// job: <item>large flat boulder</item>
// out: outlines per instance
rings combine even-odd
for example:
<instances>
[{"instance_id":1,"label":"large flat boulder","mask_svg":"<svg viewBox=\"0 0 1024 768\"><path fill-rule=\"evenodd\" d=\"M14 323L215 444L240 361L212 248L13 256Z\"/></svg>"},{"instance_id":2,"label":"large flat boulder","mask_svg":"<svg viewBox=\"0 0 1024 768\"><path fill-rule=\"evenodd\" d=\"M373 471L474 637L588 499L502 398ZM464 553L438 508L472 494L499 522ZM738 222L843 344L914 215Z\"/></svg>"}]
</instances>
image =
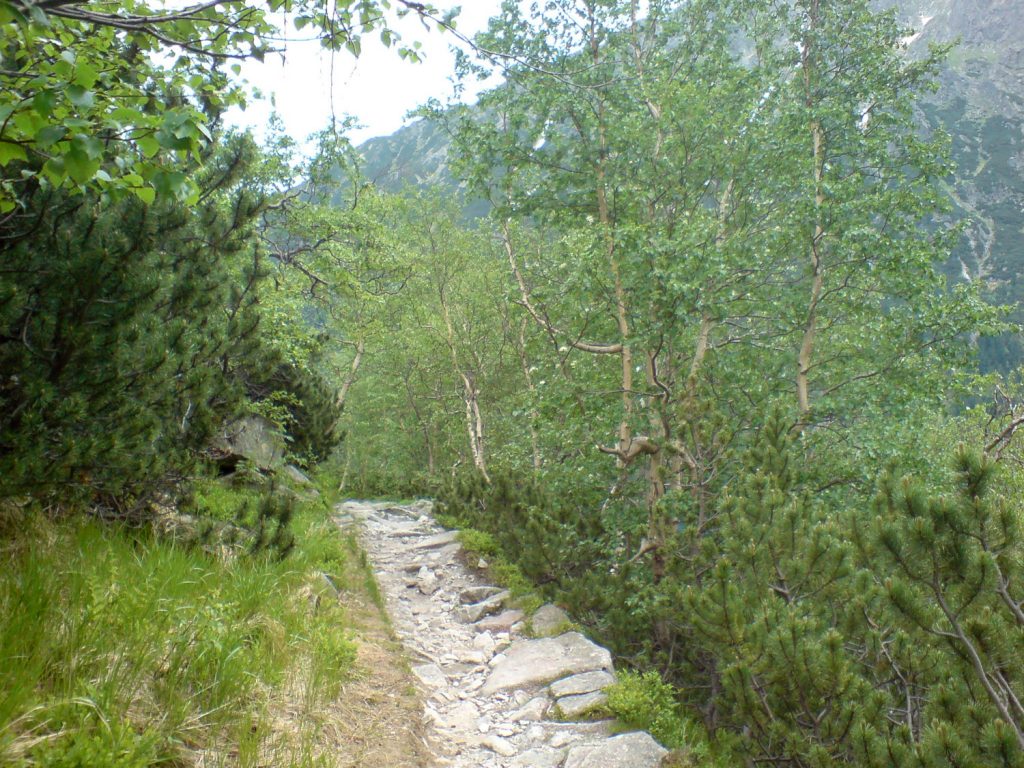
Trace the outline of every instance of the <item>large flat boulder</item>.
<instances>
[{"instance_id":1,"label":"large flat boulder","mask_svg":"<svg viewBox=\"0 0 1024 768\"><path fill-rule=\"evenodd\" d=\"M576 746L570 749L564 764L564 768L657 768L668 751L662 747L646 732L635 732L612 737L598 744Z\"/></svg>"},{"instance_id":2,"label":"large flat boulder","mask_svg":"<svg viewBox=\"0 0 1024 768\"><path fill-rule=\"evenodd\" d=\"M232 422L225 426L213 442L213 454L218 464L225 470L233 469L244 458L260 469L268 470L278 467L283 461L285 446L284 436L278 428L266 418L256 415L247 415Z\"/></svg>"},{"instance_id":3,"label":"large flat boulder","mask_svg":"<svg viewBox=\"0 0 1024 768\"><path fill-rule=\"evenodd\" d=\"M594 670L612 670L612 660L609 651L593 643L578 632L569 632L554 638L520 641L513 644L494 665L490 674L482 689L485 696L501 690L542 685L567 676Z\"/></svg>"}]
</instances>

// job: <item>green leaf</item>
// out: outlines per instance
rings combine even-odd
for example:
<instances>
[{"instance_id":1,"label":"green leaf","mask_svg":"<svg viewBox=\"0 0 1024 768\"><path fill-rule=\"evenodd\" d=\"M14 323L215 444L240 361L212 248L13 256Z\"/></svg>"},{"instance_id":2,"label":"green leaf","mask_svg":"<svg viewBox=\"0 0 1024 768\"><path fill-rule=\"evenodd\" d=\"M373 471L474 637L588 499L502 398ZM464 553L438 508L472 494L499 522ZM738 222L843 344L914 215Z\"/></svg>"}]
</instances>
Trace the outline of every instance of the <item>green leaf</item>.
<instances>
[{"instance_id":1,"label":"green leaf","mask_svg":"<svg viewBox=\"0 0 1024 768\"><path fill-rule=\"evenodd\" d=\"M152 135L148 135L136 139L136 143L139 147L145 157L150 158L154 157L160 150L160 142Z\"/></svg>"},{"instance_id":2,"label":"green leaf","mask_svg":"<svg viewBox=\"0 0 1024 768\"><path fill-rule=\"evenodd\" d=\"M85 150L78 146L73 144L64 156L64 160L68 175L78 184L84 184L91 180L100 167L100 160L91 158Z\"/></svg>"},{"instance_id":3,"label":"green leaf","mask_svg":"<svg viewBox=\"0 0 1024 768\"><path fill-rule=\"evenodd\" d=\"M51 90L45 90L37 93L32 102L34 110L40 115L45 118L49 118L52 114L55 102L55 93Z\"/></svg>"},{"instance_id":4,"label":"green leaf","mask_svg":"<svg viewBox=\"0 0 1024 768\"><path fill-rule=\"evenodd\" d=\"M187 150L191 146L188 137L179 137L175 135L175 131L180 130L180 127L172 129L166 127L162 127L156 131L155 138L160 147L173 150Z\"/></svg>"},{"instance_id":5,"label":"green leaf","mask_svg":"<svg viewBox=\"0 0 1024 768\"><path fill-rule=\"evenodd\" d=\"M74 137L72 140L73 145L91 159L94 160L102 157L104 150L104 143L95 136L84 136L80 135Z\"/></svg>"},{"instance_id":6,"label":"green leaf","mask_svg":"<svg viewBox=\"0 0 1024 768\"><path fill-rule=\"evenodd\" d=\"M55 186L60 186L63 182L67 175L64 158L58 157L49 160L45 163L42 170L44 177L48 180Z\"/></svg>"},{"instance_id":7,"label":"green leaf","mask_svg":"<svg viewBox=\"0 0 1024 768\"><path fill-rule=\"evenodd\" d=\"M5 166L10 162L14 160L19 160L23 161L27 160L27 154L25 148L19 144L9 142L0 140L0 166Z\"/></svg>"},{"instance_id":8,"label":"green leaf","mask_svg":"<svg viewBox=\"0 0 1024 768\"><path fill-rule=\"evenodd\" d=\"M64 138L67 133L67 129L63 126L59 125L50 125L41 129L36 135L35 143L41 149L48 149Z\"/></svg>"},{"instance_id":9,"label":"green leaf","mask_svg":"<svg viewBox=\"0 0 1024 768\"><path fill-rule=\"evenodd\" d=\"M156 194L156 190L151 187L132 187L131 192L137 196L141 200L148 205L152 204L155 200Z\"/></svg>"},{"instance_id":10,"label":"green leaf","mask_svg":"<svg viewBox=\"0 0 1024 768\"><path fill-rule=\"evenodd\" d=\"M144 116L139 110L127 107L121 106L113 110L110 114L110 118L115 122L121 126L131 126L141 122Z\"/></svg>"},{"instance_id":11,"label":"green leaf","mask_svg":"<svg viewBox=\"0 0 1024 768\"><path fill-rule=\"evenodd\" d=\"M42 125L42 121L38 114L31 110L21 110L14 114L13 121L16 127L21 131L24 136L31 137L35 135Z\"/></svg>"},{"instance_id":12,"label":"green leaf","mask_svg":"<svg viewBox=\"0 0 1024 768\"><path fill-rule=\"evenodd\" d=\"M161 196L171 196L177 198L186 190L186 178L183 173L175 171L158 171L153 178L153 186Z\"/></svg>"},{"instance_id":13,"label":"green leaf","mask_svg":"<svg viewBox=\"0 0 1024 768\"><path fill-rule=\"evenodd\" d=\"M78 85L85 89L91 89L98 79L98 74L94 67L86 62L79 62L75 68L74 77L74 82Z\"/></svg>"},{"instance_id":14,"label":"green leaf","mask_svg":"<svg viewBox=\"0 0 1024 768\"><path fill-rule=\"evenodd\" d=\"M67 95L72 104L81 109L89 109L93 107L95 102L95 94L80 85L74 84L67 87Z\"/></svg>"}]
</instances>

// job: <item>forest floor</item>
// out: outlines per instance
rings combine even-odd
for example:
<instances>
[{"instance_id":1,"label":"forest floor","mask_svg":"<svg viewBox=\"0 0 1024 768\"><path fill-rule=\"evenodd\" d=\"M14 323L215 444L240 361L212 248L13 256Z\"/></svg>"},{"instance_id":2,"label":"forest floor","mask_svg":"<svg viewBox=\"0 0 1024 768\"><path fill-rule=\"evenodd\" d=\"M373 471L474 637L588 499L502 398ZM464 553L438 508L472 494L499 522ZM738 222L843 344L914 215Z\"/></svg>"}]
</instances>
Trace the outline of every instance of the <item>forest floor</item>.
<instances>
[{"instance_id":1,"label":"forest floor","mask_svg":"<svg viewBox=\"0 0 1024 768\"><path fill-rule=\"evenodd\" d=\"M430 516L430 502L402 505L386 503L346 502L335 506L336 518L343 529L355 532L366 552L395 631L408 653L424 699L416 720L431 748L432 760L421 765L458 768L655 767L666 753L645 732L614 736L615 721L591 718L605 716L603 688L615 680L609 653L559 621L546 632L540 625L541 612L527 618L504 591L484 583L478 569L469 565L456 533L442 530ZM394 762L394 766L419 764Z\"/></svg>"}]
</instances>

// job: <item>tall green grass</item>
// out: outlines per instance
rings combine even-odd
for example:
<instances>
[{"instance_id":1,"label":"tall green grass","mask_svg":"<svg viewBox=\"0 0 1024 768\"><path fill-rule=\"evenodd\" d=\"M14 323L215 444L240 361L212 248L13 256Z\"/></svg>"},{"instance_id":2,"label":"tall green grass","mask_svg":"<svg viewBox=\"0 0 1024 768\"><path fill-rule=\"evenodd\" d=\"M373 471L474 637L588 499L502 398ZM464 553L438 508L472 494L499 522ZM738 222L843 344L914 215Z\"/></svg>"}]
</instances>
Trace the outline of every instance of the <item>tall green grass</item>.
<instances>
[{"instance_id":1,"label":"tall green grass","mask_svg":"<svg viewBox=\"0 0 1024 768\"><path fill-rule=\"evenodd\" d=\"M281 738L271 732L268 706L273 694L303 677L305 707L334 695L354 660L355 648L345 629L343 610L332 593L324 599L321 570L340 584L346 556L344 542L321 502L302 505L292 525L297 544L290 557L283 560L270 554L222 557L197 547L160 541L148 533L116 528L83 519L54 523L39 515L27 517L16 533L0 537L0 765L87 768L190 764L197 753L231 754L230 765L261 765L275 743L274 765L313 765L308 749L280 749Z\"/></svg>"}]
</instances>

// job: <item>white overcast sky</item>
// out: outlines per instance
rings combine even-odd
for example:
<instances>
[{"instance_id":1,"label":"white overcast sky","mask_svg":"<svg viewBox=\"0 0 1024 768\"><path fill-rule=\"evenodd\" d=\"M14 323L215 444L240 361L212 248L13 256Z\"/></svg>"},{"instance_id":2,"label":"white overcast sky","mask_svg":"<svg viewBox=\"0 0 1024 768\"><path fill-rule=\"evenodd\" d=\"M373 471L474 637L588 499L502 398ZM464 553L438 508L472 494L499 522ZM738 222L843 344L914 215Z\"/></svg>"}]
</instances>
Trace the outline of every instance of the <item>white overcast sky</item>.
<instances>
[{"instance_id":1,"label":"white overcast sky","mask_svg":"<svg viewBox=\"0 0 1024 768\"><path fill-rule=\"evenodd\" d=\"M263 63L253 62L246 65L242 74L265 95L265 101L251 104L247 110L230 116L231 122L251 127L260 135L273 109L283 120L286 132L301 142L310 134L326 126L333 111L339 118L349 114L365 127L349 132L350 139L357 144L371 137L390 134L407 122L405 114L433 97L446 101L451 94L454 57L449 47L460 43L451 35L435 29L426 30L418 19L410 16L395 25L405 42L420 40L423 46L424 61L416 64L401 60L395 47L388 49L382 45L376 32L364 37L362 54L357 58L346 52L332 54L322 49L317 42L294 42L289 44L285 55L269 55ZM458 32L470 36L486 27L487 20L500 9L500 0L463 0L457 22ZM443 0L436 4L444 10L459 3ZM462 97L471 100L475 93Z\"/></svg>"}]
</instances>

